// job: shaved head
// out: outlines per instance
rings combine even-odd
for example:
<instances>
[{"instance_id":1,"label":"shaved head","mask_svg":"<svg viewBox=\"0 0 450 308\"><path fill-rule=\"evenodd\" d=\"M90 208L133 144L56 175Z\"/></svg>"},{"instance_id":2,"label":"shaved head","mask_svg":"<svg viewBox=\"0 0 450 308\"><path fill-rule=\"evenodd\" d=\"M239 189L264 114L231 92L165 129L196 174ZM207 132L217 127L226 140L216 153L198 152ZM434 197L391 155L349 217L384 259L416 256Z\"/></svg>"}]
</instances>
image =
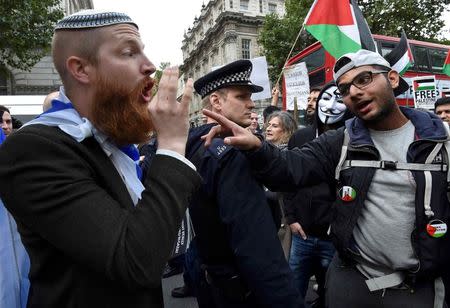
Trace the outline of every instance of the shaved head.
<instances>
[{"instance_id":1,"label":"shaved head","mask_svg":"<svg viewBox=\"0 0 450 308\"><path fill-rule=\"evenodd\" d=\"M97 28L77 30L60 30L55 32L52 43L52 54L55 67L68 91L70 89L72 82L66 64L67 59L72 56L76 56L84 59L95 66L98 62L97 51L106 38L103 31L105 27Z\"/></svg>"}]
</instances>

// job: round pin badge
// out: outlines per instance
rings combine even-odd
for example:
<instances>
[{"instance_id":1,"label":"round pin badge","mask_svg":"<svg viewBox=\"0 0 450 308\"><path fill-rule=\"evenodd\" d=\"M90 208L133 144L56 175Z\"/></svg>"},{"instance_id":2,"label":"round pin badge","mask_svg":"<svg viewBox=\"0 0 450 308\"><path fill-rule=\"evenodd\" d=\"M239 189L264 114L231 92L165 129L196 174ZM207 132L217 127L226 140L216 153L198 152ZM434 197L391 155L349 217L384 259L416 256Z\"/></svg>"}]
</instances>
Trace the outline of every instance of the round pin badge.
<instances>
[{"instance_id":1,"label":"round pin badge","mask_svg":"<svg viewBox=\"0 0 450 308\"><path fill-rule=\"evenodd\" d=\"M339 191L339 195L342 201L348 202L353 201L356 197L356 191L350 186L343 186Z\"/></svg>"},{"instance_id":2,"label":"round pin badge","mask_svg":"<svg viewBox=\"0 0 450 308\"><path fill-rule=\"evenodd\" d=\"M447 224L440 220L436 220L438 219L430 221L427 225L426 228L427 233L432 237L437 238L444 236L447 232Z\"/></svg>"}]
</instances>

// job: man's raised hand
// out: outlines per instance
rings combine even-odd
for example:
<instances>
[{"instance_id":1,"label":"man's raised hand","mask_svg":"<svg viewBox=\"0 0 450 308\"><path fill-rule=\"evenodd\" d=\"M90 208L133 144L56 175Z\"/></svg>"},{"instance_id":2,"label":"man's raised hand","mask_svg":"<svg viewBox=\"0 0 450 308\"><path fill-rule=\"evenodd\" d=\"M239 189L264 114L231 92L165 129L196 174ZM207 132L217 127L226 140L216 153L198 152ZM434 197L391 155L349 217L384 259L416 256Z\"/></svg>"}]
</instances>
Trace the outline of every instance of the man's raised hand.
<instances>
[{"instance_id":1,"label":"man's raised hand","mask_svg":"<svg viewBox=\"0 0 450 308\"><path fill-rule=\"evenodd\" d=\"M192 99L193 87L193 79L188 79L180 102L176 101L177 96L178 78L179 72L177 67L171 67L164 70L161 78L159 82L158 91L149 104L149 109L158 138L158 148L175 151L182 155L185 155L185 148L188 134L189 124L188 118L189 106Z\"/></svg>"}]
</instances>

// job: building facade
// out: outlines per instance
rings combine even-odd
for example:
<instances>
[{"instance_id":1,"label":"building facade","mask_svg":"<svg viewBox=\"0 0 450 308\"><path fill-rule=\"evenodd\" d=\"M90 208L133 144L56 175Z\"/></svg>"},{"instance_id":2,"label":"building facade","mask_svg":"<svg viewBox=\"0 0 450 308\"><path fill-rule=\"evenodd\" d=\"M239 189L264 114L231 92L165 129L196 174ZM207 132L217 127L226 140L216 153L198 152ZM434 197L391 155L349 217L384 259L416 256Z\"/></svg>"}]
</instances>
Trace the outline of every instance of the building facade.
<instances>
[{"instance_id":1,"label":"building facade","mask_svg":"<svg viewBox=\"0 0 450 308\"><path fill-rule=\"evenodd\" d=\"M49 55L42 58L39 62L34 65L30 71L23 71L16 69L10 69L5 76L0 75L0 95L46 95L51 92L58 90L61 83L58 73L54 67L51 55ZM61 3L65 15L69 15L83 9L93 9L93 0L62 0Z\"/></svg>"},{"instance_id":2,"label":"building facade","mask_svg":"<svg viewBox=\"0 0 450 308\"><path fill-rule=\"evenodd\" d=\"M239 59L249 59L261 56L261 52L258 42L258 36L264 22L264 16L272 12L283 16L285 11L284 0L210 0L207 4L203 5L199 16L194 19L193 26L186 30L182 43L183 63L181 70L183 74L181 83L185 82L187 78L191 76L195 80L217 67ZM201 99L196 94L191 105L190 116L191 125L196 126L202 124L201 117ZM265 107L268 102L257 101L257 110Z\"/></svg>"}]
</instances>

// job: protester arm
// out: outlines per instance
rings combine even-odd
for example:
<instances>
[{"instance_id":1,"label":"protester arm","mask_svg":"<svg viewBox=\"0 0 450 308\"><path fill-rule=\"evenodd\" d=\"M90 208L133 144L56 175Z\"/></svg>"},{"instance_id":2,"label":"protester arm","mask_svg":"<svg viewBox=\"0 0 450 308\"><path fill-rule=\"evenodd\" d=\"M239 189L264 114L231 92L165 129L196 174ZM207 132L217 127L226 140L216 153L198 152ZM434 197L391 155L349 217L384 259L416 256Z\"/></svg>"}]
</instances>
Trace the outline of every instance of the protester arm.
<instances>
[{"instance_id":1,"label":"protester arm","mask_svg":"<svg viewBox=\"0 0 450 308\"><path fill-rule=\"evenodd\" d=\"M334 178L335 168L339 159L343 138L342 130L326 132L318 138L308 143L301 149L295 148L292 150L282 151L267 142L263 142L261 147L255 151L250 151L246 152L247 157L256 178L271 190L278 191L294 192L300 187L313 185L322 182L333 182Z\"/></svg>"}]
</instances>

